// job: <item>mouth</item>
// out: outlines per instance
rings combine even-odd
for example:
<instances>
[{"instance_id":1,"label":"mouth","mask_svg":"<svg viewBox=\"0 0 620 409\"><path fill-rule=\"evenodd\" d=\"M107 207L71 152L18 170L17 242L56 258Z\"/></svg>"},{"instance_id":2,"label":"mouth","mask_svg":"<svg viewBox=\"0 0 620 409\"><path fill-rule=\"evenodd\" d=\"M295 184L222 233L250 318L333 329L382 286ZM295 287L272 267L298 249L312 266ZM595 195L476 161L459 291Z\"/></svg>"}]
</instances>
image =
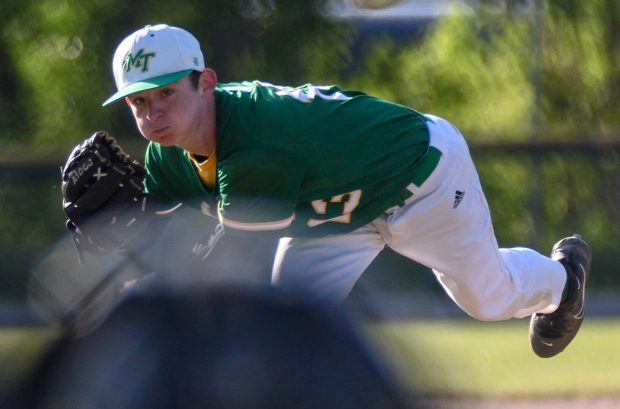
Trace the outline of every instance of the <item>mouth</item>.
<instances>
[{"instance_id":1,"label":"mouth","mask_svg":"<svg viewBox=\"0 0 620 409\"><path fill-rule=\"evenodd\" d=\"M151 130L149 139L150 139L163 145L164 145L168 144L169 140L170 138L171 140L172 135L170 131L170 126L167 126L163 127Z\"/></svg>"},{"instance_id":2,"label":"mouth","mask_svg":"<svg viewBox=\"0 0 620 409\"><path fill-rule=\"evenodd\" d=\"M165 126L160 128L154 129L150 132L153 134L157 134L160 135L165 132L165 131L169 129L169 126Z\"/></svg>"}]
</instances>

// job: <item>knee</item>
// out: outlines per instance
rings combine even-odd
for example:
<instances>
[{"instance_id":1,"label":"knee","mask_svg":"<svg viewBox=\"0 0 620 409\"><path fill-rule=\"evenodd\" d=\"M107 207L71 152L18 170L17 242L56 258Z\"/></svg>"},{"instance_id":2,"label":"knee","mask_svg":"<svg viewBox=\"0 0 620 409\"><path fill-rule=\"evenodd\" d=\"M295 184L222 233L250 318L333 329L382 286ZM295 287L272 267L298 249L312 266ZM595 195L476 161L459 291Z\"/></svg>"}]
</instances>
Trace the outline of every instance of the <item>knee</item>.
<instances>
[{"instance_id":1,"label":"knee","mask_svg":"<svg viewBox=\"0 0 620 409\"><path fill-rule=\"evenodd\" d=\"M482 313L470 314L469 315L476 319L480 321L490 322L506 320L510 318L502 314L497 314L485 312Z\"/></svg>"},{"instance_id":2,"label":"knee","mask_svg":"<svg viewBox=\"0 0 620 409\"><path fill-rule=\"evenodd\" d=\"M481 302L476 302L463 308L466 313L473 318L480 321L485 321L489 322L506 320L511 318L513 316L503 308L498 308L498 306L492 306L487 303Z\"/></svg>"}]
</instances>

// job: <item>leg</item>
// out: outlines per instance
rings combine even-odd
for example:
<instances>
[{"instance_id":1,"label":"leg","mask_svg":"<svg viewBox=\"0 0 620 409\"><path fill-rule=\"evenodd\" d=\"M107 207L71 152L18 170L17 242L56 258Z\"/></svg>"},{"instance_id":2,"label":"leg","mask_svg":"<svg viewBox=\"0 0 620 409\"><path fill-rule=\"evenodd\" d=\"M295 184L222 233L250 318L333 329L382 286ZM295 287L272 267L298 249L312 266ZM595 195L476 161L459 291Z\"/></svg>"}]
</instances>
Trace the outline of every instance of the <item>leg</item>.
<instances>
[{"instance_id":1,"label":"leg","mask_svg":"<svg viewBox=\"0 0 620 409\"><path fill-rule=\"evenodd\" d=\"M443 153L437 169L422 186L409 186L414 195L404 207L399 209L388 219L391 235L387 241L394 250L433 269L439 281L451 298L467 313L480 320L499 320L526 316L536 312L551 312L559 305L566 278L566 272L561 264L532 250L524 248L499 249L493 230L489 209L474 166L464 139L454 127L443 119L432 117L436 123L428 125L431 132L431 144L436 145Z\"/></svg>"},{"instance_id":2,"label":"leg","mask_svg":"<svg viewBox=\"0 0 620 409\"><path fill-rule=\"evenodd\" d=\"M336 302L342 301L352 289L355 283L371 262L385 246L385 242L372 223L350 233L316 238L289 238L281 239L276 254L272 276L273 284L285 290L309 294L314 298L327 301Z\"/></svg>"}]
</instances>

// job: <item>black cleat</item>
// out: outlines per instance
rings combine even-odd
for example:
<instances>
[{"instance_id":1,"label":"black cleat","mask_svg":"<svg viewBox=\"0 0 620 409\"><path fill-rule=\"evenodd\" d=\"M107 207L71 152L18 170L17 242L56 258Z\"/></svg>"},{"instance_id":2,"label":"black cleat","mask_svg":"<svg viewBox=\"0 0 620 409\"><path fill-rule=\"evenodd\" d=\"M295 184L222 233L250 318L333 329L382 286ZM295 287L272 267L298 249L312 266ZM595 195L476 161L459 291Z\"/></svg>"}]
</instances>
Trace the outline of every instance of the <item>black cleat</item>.
<instances>
[{"instance_id":1,"label":"black cleat","mask_svg":"<svg viewBox=\"0 0 620 409\"><path fill-rule=\"evenodd\" d=\"M529 333L531 347L538 356L544 358L552 357L563 351L577 334L583 320L584 314L585 290L586 279L589 274L592 256L589 247L579 234L573 234L573 236L562 239L554 245L551 254L551 258L562 263L567 272L569 286L567 299L560 304L555 312L547 314L532 314Z\"/></svg>"}]
</instances>

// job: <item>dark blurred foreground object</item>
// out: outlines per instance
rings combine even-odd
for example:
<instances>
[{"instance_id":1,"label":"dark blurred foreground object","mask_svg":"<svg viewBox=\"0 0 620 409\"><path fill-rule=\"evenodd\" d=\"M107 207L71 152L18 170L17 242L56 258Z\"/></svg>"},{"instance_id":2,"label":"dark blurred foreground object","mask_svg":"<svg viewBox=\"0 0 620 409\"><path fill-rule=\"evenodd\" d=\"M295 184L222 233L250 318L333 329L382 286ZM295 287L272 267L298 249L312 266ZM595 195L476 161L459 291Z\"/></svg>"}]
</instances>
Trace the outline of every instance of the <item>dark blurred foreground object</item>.
<instances>
[{"instance_id":1,"label":"dark blurred foreground object","mask_svg":"<svg viewBox=\"0 0 620 409\"><path fill-rule=\"evenodd\" d=\"M300 303L272 290L210 288L173 294L169 291L132 295L119 305L97 329L85 336L65 339L50 353L34 376L9 406L19 408L86 408L90 409L163 408L240 408L408 408L421 407L407 403L392 378L350 321L338 310Z\"/></svg>"}]
</instances>

